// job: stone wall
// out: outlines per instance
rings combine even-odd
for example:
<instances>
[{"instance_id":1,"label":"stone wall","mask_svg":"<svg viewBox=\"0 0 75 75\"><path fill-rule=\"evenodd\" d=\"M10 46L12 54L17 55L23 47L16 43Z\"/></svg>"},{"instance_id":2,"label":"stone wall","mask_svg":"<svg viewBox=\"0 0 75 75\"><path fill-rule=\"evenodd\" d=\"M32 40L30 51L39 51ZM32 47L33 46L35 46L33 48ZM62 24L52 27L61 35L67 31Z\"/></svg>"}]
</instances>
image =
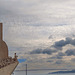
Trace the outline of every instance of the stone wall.
<instances>
[{"instance_id":1,"label":"stone wall","mask_svg":"<svg viewBox=\"0 0 75 75\"><path fill-rule=\"evenodd\" d=\"M8 58L8 48L6 44L3 40L3 26L1 22L0 25L0 59L3 59Z\"/></svg>"},{"instance_id":2,"label":"stone wall","mask_svg":"<svg viewBox=\"0 0 75 75\"><path fill-rule=\"evenodd\" d=\"M0 69L0 75L11 75L14 70L18 64L18 61L15 62L7 66Z\"/></svg>"}]
</instances>

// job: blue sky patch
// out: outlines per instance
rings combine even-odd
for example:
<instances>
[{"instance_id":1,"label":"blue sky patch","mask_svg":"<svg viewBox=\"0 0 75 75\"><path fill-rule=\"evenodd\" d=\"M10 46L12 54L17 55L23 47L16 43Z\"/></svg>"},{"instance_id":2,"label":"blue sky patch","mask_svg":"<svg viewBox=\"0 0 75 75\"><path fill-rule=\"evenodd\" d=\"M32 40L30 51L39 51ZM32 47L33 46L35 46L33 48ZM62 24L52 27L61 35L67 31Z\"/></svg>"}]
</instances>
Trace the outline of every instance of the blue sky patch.
<instances>
[{"instance_id":1,"label":"blue sky patch","mask_svg":"<svg viewBox=\"0 0 75 75\"><path fill-rule=\"evenodd\" d=\"M19 63L25 62L27 60L25 59L18 59Z\"/></svg>"}]
</instances>

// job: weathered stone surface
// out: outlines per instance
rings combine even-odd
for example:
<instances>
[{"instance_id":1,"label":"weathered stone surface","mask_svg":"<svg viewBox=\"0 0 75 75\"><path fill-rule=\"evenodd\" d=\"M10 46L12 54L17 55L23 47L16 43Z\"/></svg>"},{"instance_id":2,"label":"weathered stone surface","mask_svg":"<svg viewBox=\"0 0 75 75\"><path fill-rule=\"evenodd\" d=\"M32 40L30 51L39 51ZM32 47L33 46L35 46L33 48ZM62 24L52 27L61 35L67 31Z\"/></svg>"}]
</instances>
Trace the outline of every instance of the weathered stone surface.
<instances>
[{"instance_id":1,"label":"weathered stone surface","mask_svg":"<svg viewBox=\"0 0 75 75\"><path fill-rule=\"evenodd\" d=\"M16 63L13 63L7 66L0 69L0 75L11 75L11 74L14 70L18 64L18 62L14 62Z\"/></svg>"},{"instance_id":2,"label":"weathered stone surface","mask_svg":"<svg viewBox=\"0 0 75 75\"><path fill-rule=\"evenodd\" d=\"M8 58L8 48L6 44L3 40L3 33L2 35L3 31L2 33L3 28L2 30L3 27L1 22L0 25L0 59L3 59Z\"/></svg>"},{"instance_id":3,"label":"weathered stone surface","mask_svg":"<svg viewBox=\"0 0 75 75\"><path fill-rule=\"evenodd\" d=\"M11 75L11 74L14 70L18 64L19 62L18 63L16 53L14 54L14 58L8 56L8 48L7 44L3 41L3 31L2 33L3 29L3 26L1 22L0 25L0 75Z\"/></svg>"}]
</instances>

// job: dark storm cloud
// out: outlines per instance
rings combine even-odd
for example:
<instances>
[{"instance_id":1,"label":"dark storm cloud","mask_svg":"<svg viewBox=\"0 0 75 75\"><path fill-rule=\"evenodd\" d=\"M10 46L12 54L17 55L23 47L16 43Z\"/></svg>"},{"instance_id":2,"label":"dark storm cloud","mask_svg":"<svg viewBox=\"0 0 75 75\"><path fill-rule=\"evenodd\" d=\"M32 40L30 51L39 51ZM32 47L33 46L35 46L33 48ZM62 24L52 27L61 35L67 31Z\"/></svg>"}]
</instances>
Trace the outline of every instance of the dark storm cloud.
<instances>
[{"instance_id":1,"label":"dark storm cloud","mask_svg":"<svg viewBox=\"0 0 75 75\"><path fill-rule=\"evenodd\" d=\"M57 52L57 50L49 49L37 49L32 51L31 50L30 54L49 54L49 55L53 53Z\"/></svg>"},{"instance_id":2,"label":"dark storm cloud","mask_svg":"<svg viewBox=\"0 0 75 75\"><path fill-rule=\"evenodd\" d=\"M65 40L61 40L54 43L56 44L52 45L56 48L58 48L62 49L62 47L66 46L68 44L75 45L75 39L67 38Z\"/></svg>"},{"instance_id":3,"label":"dark storm cloud","mask_svg":"<svg viewBox=\"0 0 75 75\"><path fill-rule=\"evenodd\" d=\"M67 56L69 56L74 55L75 57L75 49L72 49L68 50L65 52Z\"/></svg>"}]
</instances>

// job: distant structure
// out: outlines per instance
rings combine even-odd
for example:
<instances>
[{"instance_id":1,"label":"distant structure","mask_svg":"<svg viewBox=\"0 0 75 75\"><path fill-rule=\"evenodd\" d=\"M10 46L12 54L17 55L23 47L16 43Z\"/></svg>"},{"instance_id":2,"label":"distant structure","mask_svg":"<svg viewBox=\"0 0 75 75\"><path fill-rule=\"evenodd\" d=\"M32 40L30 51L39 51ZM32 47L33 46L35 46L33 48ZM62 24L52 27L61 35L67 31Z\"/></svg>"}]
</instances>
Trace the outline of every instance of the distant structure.
<instances>
[{"instance_id":1,"label":"distant structure","mask_svg":"<svg viewBox=\"0 0 75 75\"><path fill-rule=\"evenodd\" d=\"M18 64L19 63L17 59L16 53L14 54L14 58L8 56L8 48L7 44L3 41L3 26L1 22L0 24L0 75L11 75L14 70Z\"/></svg>"}]
</instances>

